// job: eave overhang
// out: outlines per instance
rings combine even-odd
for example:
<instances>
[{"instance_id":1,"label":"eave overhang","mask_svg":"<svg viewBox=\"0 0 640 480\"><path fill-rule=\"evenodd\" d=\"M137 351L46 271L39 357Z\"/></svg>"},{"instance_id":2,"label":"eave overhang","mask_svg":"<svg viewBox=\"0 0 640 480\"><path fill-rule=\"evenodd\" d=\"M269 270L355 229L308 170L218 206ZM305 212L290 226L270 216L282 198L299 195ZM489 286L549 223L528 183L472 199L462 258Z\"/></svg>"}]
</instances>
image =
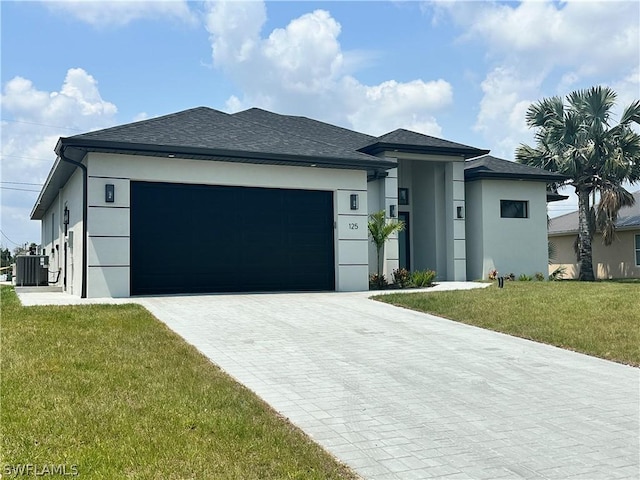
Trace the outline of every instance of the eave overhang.
<instances>
[{"instance_id":1,"label":"eave overhang","mask_svg":"<svg viewBox=\"0 0 640 480\"><path fill-rule=\"evenodd\" d=\"M393 151L418 154L429 155L461 156L465 159L474 158L483 155L488 154L489 150L470 148L442 147L399 144L394 143L378 142L359 149L358 151L371 155L376 155L380 153Z\"/></svg>"},{"instance_id":2,"label":"eave overhang","mask_svg":"<svg viewBox=\"0 0 640 480\"><path fill-rule=\"evenodd\" d=\"M357 153L352 157L305 156L260 152L164 145L156 145L69 137L59 139L54 151L58 156L31 213L31 220L41 220L58 193L59 189L63 187L77 168L70 163L61 161L60 156L63 152L66 157L81 162L88 152L110 153L181 159L290 166L360 170L366 171L368 176L380 174L398 166L395 160L369 156L363 153Z\"/></svg>"},{"instance_id":3,"label":"eave overhang","mask_svg":"<svg viewBox=\"0 0 640 480\"><path fill-rule=\"evenodd\" d=\"M464 173L465 181L471 181L485 179L496 179L538 181L549 183L554 183L561 182L567 179L565 176L551 172L540 174L529 174L498 172L488 170L484 167L479 167L477 168L467 168Z\"/></svg>"},{"instance_id":4,"label":"eave overhang","mask_svg":"<svg viewBox=\"0 0 640 480\"><path fill-rule=\"evenodd\" d=\"M562 195L555 193L550 193L548 192L546 196L548 204L553 202L566 200L570 197L566 195Z\"/></svg>"}]
</instances>

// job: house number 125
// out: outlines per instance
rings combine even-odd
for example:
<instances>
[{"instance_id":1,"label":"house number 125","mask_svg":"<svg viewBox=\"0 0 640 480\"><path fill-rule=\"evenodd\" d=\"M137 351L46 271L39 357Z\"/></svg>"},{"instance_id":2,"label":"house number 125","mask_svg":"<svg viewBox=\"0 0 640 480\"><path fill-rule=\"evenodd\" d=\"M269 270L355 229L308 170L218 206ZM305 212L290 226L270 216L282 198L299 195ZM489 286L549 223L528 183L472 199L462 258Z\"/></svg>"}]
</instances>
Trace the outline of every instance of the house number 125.
<instances>
[{"instance_id":1,"label":"house number 125","mask_svg":"<svg viewBox=\"0 0 640 480\"><path fill-rule=\"evenodd\" d=\"M359 227L358 223L349 223L349 229L353 230L357 230Z\"/></svg>"}]
</instances>

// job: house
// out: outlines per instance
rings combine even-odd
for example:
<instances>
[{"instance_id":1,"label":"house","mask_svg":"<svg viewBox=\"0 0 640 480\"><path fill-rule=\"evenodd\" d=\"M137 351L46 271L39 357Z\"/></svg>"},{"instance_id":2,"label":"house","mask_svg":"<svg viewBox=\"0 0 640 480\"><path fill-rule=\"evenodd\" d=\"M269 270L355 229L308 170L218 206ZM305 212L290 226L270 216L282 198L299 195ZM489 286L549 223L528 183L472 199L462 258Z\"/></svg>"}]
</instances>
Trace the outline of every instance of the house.
<instances>
[{"instance_id":1,"label":"house","mask_svg":"<svg viewBox=\"0 0 640 480\"><path fill-rule=\"evenodd\" d=\"M640 190L632 194L636 203L631 207L622 208L619 212L616 224L616 237L613 243L608 246L604 245L601 233L596 232L592 241L592 252L594 275L599 279L640 278ZM579 268L574 247L578 233L578 212L576 211L552 219L549 226L549 241L553 244L555 252L550 264L550 272L564 266L565 272L563 278L574 279L579 276Z\"/></svg>"},{"instance_id":2,"label":"house","mask_svg":"<svg viewBox=\"0 0 640 480\"><path fill-rule=\"evenodd\" d=\"M92 297L118 297L166 293L321 290L354 291L367 290L369 273L376 271L376 254L367 235L368 214L384 209L389 217L404 220L407 228L385 245L383 268L388 278L396 267L437 270L439 280L485 279L489 268L532 274L547 265L546 232L546 183L559 180L557 175L486 156L488 151L401 129L375 137L303 117L282 115L255 108L233 114L202 107L173 114L60 139L55 148L57 157L30 217L42 222L42 252L50 257L51 270L61 269L60 283L69 294Z\"/></svg>"},{"instance_id":3,"label":"house","mask_svg":"<svg viewBox=\"0 0 640 480\"><path fill-rule=\"evenodd\" d=\"M547 184L564 180L564 176L541 169L493 157L488 154L466 162L465 169L465 199L467 206L467 216L466 225L469 232L466 243L467 279L487 278L487 271L497 269L501 275L513 274L517 276L521 274L532 275L546 272L548 268L547 223L547 203L567 198L548 191Z\"/></svg>"}]
</instances>

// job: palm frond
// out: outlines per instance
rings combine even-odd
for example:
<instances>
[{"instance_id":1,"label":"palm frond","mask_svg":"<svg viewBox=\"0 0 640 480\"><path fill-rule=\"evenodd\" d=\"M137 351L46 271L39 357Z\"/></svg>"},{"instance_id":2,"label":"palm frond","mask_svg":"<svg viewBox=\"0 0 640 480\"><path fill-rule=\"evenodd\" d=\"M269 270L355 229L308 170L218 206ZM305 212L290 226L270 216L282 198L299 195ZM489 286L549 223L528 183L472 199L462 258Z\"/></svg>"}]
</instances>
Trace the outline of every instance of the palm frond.
<instances>
[{"instance_id":1,"label":"palm frond","mask_svg":"<svg viewBox=\"0 0 640 480\"><path fill-rule=\"evenodd\" d=\"M622 125L627 125L633 122L633 123L640 124L640 100L636 100L630 104L624 111L619 123Z\"/></svg>"},{"instance_id":2,"label":"palm frond","mask_svg":"<svg viewBox=\"0 0 640 480\"><path fill-rule=\"evenodd\" d=\"M528 108L525 116L527 125L530 127L543 127L547 124L563 117L564 106L561 97L550 97L542 100L532 105Z\"/></svg>"},{"instance_id":3,"label":"palm frond","mask_svg":"<svg viewBox=\"0 0 640 480\"><path fill-rule=\"evenodd\" d=\"M608 186L606 190L600 190L600 201L597 206L596 211L596 225L598 229L602 234L604 244L608 246L612 244L615 239L615 225L618 218L618 213L621 208L634 206L635 202L633 195L621 186L613 184Z\"/></svg>"},{"instance_id":4,"label":"palm frond","mask_svg":"<svg viewBox=\"0 0 640 480\"><path fill-rule=\"evenodd\" d=\"M548 262L549 264L553 263L552 260L554 260L556 257L558 249L556 244L550 240L548 242Z\"/></svg>"},{"instance_id":5,"label":"palm frond","mask_svg":"<svg viewBox=\"0 0 640 480\"><path fill-rule=\"evenodd\" d=\"M580 114L585 120L587 125L592 129L596 131L603 129L609 125L610 111L615 106L615 102L617 95L611 88L602 86L595 86L588 89L575 91L568 95L568 100L571 108Z\"/></svg>"},{"instance_id":6,"label":"palm frond","mask_svg":"<svg viewBox=\"0 0 640 480\"><path fill-rule=\"evenodd\" d=\"M376 246L378 248L382 248L391 235L396 232L400 231L404 229L404 222L391 219L387 221L385 210L381 210L371 214L369 217L368 228L371 240Z\"/></svg>"}]
</instances>

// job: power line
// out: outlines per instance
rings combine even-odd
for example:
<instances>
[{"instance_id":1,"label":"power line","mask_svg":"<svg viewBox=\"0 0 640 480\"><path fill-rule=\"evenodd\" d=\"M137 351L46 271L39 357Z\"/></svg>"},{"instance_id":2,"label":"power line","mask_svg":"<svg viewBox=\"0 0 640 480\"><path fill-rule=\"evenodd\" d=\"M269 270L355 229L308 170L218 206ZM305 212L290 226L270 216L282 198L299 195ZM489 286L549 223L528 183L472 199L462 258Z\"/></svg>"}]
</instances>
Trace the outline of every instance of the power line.
<instances>
[{"instance_id":1,"label":"power line","mask_svg":"<svg viewBox=\"0 0 640 480\"><path fill-rule=\"evenodd\" d=\"M51 125L34 122L23 121L15 120L11 120L2 118L1 120L5 122L7 122L25 124L54 128L68 130L77 132L81 132L82 130L70 127L67 127Z\"/></svg>"},{"instance_id":2,"label":"power line","mask_svg":"<svg viewBox=\"0 0 640 480\"><path fill-rule=\"evenodd\" d=\"M22 159L26 159L42 161L50 162L53 160L50 158L46 159L44 158L34 157L22 156L14 155L4 154L1 156L5 157L18 158Z\"/></svg>"},{"instance_id":3,"label":"power line","mask_svg":"<svg viewBox=\"0 0 640 480\"><path fill-rule=\"evenodd\" d=\"M2 230L0 230L0 234L7 240L11 243L17 246L21 247L22 245L15 242L8 237L7 236Z\"/></svg>"},{"instance_id":4,"label":"power line","mask_svg":"<svg viewBox=\"0 0 640 480\"><path fill-rule=\"evenodd\" d=\"M25 185L30 185L41 186L44 184L40 183L36 183L18 182L4 181L0 181L0 184L6 184Z\"/></svg>"},{"instance_id":5,"label":"power line","mask_svg":"<svg viewBox=\"0 0 640 480\"><path fill-rule=\"evenodd\" d=\"M7 190L17 191L34 192L38 193L41 190L25 189L17 188L0 186L0 189Z\"/></svg>"}]
</instances>

